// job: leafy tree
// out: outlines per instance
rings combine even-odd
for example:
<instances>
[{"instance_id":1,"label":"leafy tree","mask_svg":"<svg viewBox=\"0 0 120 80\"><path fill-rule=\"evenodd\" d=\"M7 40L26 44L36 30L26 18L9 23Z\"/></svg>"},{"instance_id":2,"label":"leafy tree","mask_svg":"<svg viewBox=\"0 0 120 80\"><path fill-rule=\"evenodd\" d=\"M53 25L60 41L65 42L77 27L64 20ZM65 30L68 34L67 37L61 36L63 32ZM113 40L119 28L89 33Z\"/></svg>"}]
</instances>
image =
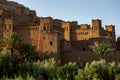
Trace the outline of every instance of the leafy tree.
<instances>
[{"instance_id":1,"label":"leafy tree","mask_svg":"<svg viewBox=\"0 0 120 80\"><path fill-rule=\"evenodd\" d=\"M63 74L62 78L66 80L74 80L75 76L76 75L78 70L78 65L77 67L76 63L69 62L69 63L64 65L62 68L62 76Z\"/></svg>"},{"instance_id":2,"label":"leafy tree","mask_svg":"<svg viewBox=\"0 0 120 80\"><path fill-rule=\"evenodd\" d=\"M16 35L18 34L14 32L12 33L11 33L2 40L0 42L0 68L1 72L0 74L1 76L5 75L3 76L9 76L7 77L11 76L11 77L15 74L17 74L18 67L19 69L20 67L19 63L21 62L28 61L37 61L39 58L37 51L36 52L35 47L29 44L24 43L22 42L22 38L18 35ZM11 73L12 71L12 75ZM5 56L2 56L3 55Z\"/></svg>"},{"instance_id":3,"label":"leafy tree","mask_svg":"<svg viewBox=\"0 0 120 80\"><path fill-rule=\"evenodd\" d=\"M38 53L35 48L35 47L30 44L22 43L19 49L18 61L16 62L20 61L18 62L23 61L38 61L40 58Z\"/></svg>"},{"instance_id":4,"label":"leafy tree","mask_svg":"<svg viewBox=\"0 0 120 80\"><path fill-rule=\"evenodd\" d=\"M12 33L11 33L4 38L0 43L0 48L1 50L5 49L9 51L10 51L10 52L12 55L14 65L16 63L15 59L17 54L19 53L18 50L20 45L22 41L22 38L19 36L14 32Z\"/></svg>"},{"instance_id":5,"label":"leafy tree","mask_svg":"<svg viewBox=\"0 0 120 80\"><path fill-rule=\"evenodd\" d=\"M35 47L30 44L23 43L22 40L22 39L17 33L13 32L11 33L4 38L4 39L0 41L0 50L6 49L6 50L10 51L11 55L12 53L13 63L15 65L17 65L20 61L29 60L33 61L34 60L38 60L39 58L38 53L35 48Z\"/></svg>"},{"instance_id":6,"label":"leafy tree","mask_svg":"<svg viewBox=\"0 0 120 80\"><path fill-rule=\"evenodd\" d=\"M98 55L100 59L104 59L106 55L113 51L115 49L111 48L111 45L107 43L103 42L99 43L100 42L94 42L94 45L91 45L89 46L92 52L93 52L97 55Z\"/></svg>"},{"instance_id":7,"label":"leafy tree","mask_svg":"<svg viewBox=\"0 0 120 80\"><path fill-rule=\"evenodd\" d=\"M8 51L4 49L4 50L1 51L0 56L0 79L2 76L6 76L10 77L14 75L13 72L13 68L14 70L13 65L12 61L13 63L12 55L11 55L9 51L8 53Z\"/></svg>"}]
</instances>

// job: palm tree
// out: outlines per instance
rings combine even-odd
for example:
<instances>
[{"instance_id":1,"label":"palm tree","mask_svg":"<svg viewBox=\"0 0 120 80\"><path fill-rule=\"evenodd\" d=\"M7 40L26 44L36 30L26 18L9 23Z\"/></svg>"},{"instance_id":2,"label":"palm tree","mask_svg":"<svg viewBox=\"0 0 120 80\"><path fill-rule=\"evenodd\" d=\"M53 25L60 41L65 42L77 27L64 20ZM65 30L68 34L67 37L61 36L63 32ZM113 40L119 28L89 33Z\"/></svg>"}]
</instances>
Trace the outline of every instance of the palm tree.
<instances>
[{"instance_id":1,"label":"palm tree","mask_svg":"<svg viewBox=\"0 0 120 80\"><path fill-rule=\"evenodd\" d=\"M4 38L4 39L0 41L0 50L5 49L9 51L10 51L10 52L12 55L13 60L13 64L16 65L21 61L24 61L25 59L33 61L36 60L40 59L39 58L38 52L36 51L35 47L30 44L27 44L22 42L22 38L18 35L16 34L18 33L13 32L11 33Z\"/></svg>"},{"instance_id":2,"label":"palm tree","mask_svg":"<svg viewBox=\"0 0 120 80\"><path fill-rule=\"evenodd\" d=\"M91 45L89 46L92 52L93 52L97 55L98 55L100 59L104 59L106 55L113 51L114 50L116 49L111 48L111 45L107 43L103 42L99 43L100 42L94 42L94 45Z\"/></svg>"},{"instance_id":3,"label":"palm tree","mask_svg":"<svg viewBox=\"0 0 120 80\"><path fill-rule=\"evenodd\" d=\"M31 59L31 61L39 59L39 57L35 49L32 45L28 44L22 42L22 38L18 35L16 35L18 34L14 32L12 33L11 33L4 38L3 40L0 40L0 51L4 52L2 51L6 50L8 52L6 53L7 52L3 53L6 55L4 57L5 59L1 61L4 63L3 66L6 68L1 68L2 64L0 67L0 69L6 69L5 70L5 71L3 70L3 74L2 75L9 73L10 70L10 74L11 76L12 74L14 78L14 74L15 74L17 73L18 75L17 69L21 66L17 64L21 64L19 63L22 62L26 60L28 61L28 60L30 61ZM9 70L9 67L6 67L6 65L11 67ZM5 64L5 67L4 65Z\"/></svg>"},{"instance_id":4,"label":"palm tree","mask_svg":"<svg viewBox=\"0 0 120 80\"><path fill-rule=\"evenodd\" d=\"M18 53L19 46L20 46L22 42L22 38L21 37L16 34L18 33L13 32L11 33L4 38L4 39L0 41L0 50L5 49L9 51L10 51L10 52L12 55L12 57L15 63L15 61L16 56L19 52Z\"/></svg>"}]
</instances>

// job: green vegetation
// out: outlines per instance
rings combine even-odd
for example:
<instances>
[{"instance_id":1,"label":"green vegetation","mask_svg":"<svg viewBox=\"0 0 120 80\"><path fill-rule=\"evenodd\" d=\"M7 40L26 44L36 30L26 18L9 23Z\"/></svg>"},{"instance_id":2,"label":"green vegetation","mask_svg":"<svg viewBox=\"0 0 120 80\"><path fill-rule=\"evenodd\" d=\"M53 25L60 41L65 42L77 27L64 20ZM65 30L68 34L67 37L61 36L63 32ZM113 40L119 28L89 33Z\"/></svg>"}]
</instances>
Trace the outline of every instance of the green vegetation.
<instances>
[{"instance_id":1,"label":"green vegetation","mask_svg":"<svg viewBox=\"0 0 120 80\"><path fill-rule=\"evenodd\" d=\"M106 61L105 60L101 60L99 61L94 61L89 64L90 63L86 63L86 65L83 69L79 69L78 72L79 73L75 76L75 80L119 80L120 79L119 74L120 76L120 64L117 65L115 62L110 63L106 63Z\"/></svg>"},{"instance_id":2,"label":"green vegetation","mask_svg":"<svg viewBox=\"0 0 120 80\"><path fill-rule=\"evenodd\" d=\"M115 49L111 48L111 45L107 43L103 42L99 43L100 42L94 42L94 45L89 46L92 52L93 52L97 55L98 55L100 59L104 59L106 55L113 51Z\"/></svg>"},{"instance_id":3,"label":"green vegetation","mask_svg":"<svg viewBox=\"0 0 120 80\"><path fill-rule=\"evenodd\" d=\"M120 80L120 66L119 62L117 65L115 62L110 63L106 63L106 61L102 59L98 61L92 61L91 63L87 63L82 60L79 57L78 61L73 63L71 62L68 63L63 65L59 64L57 61L50 57L50 54L44 54L39 56L35 49L35 47L29 44L27 44L23 43L21 39L16 33L12 33L9 37L5 38L4 40L0 42L0 80L39 80ZM107 54L112 51L113 50L108 49L106 49L106 45L103 45L103 43L99 45L102 45L104 48L103 47L102 50L105 50L100 52L98 53L102 53L102 57L103 56ZM93 44L96 45L98 45L98 43ZM101 49L98 48L100 51ZM108 45L107 48L109 48ZM109 52L107 51L109 50Z\"/></svg>"}]
</instances>

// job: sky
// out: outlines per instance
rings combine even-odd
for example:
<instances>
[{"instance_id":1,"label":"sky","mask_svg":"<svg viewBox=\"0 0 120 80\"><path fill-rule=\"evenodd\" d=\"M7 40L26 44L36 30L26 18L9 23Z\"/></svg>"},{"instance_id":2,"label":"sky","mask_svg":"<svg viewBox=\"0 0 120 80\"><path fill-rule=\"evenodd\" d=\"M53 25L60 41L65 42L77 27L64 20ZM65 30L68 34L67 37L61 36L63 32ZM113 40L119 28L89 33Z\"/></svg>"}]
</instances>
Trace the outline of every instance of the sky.
<instances>
[{"instance_id":1,"label":"sky","mask_svg":"<svg viewBox=\"0 0 120 80\"><path fill-rule=\"evenodd\" d=\"M78 24L86 24L86 23L91 25L91 20L94 19L98 19L102 20L102 26L104 27L106 25L115 25L116 33L117 38L119 35L120 37L120 0L11 0L17 2L24 5L25 6L30 8L31 9L36 11L37 15L37 16L42 17L40 16L45 17L46 17L50 16L55 19L60 19L66 21L78 21Z\"/></svg>"}]
</instances>

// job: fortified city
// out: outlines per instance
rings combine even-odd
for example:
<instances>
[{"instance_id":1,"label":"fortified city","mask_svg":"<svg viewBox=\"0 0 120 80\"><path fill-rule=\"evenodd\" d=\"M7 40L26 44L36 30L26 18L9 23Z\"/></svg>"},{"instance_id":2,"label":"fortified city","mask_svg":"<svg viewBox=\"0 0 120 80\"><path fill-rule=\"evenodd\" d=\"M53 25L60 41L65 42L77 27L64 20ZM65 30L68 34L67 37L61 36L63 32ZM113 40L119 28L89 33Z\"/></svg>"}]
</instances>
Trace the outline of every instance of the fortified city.
<instances>
[{"instance_id":1,"label":"fortified city","mask_svg":"<svg viewBox=\"0 0 120 80\"><path fill-rule=\"evenodd\" d=\"M39 17L37 16L35 11L28 8L22 5L12 1L2 0L0 0L0 39L2 39L7 35L12 32L16 32L18 35L22 36L24 42L27 43L31 44L36 47L37 50L42 54L46 52L52 53L53 56L57 59L64 63L71 61L76 61L78 58L79 57L86 61L90 61L98 59L98 58L96 55L92 54L90 50L89 49L89 45L92 45L94 41L102 42L103 41L111 44L113 48L117 49L111 54L107 56L106 55L106 60L109 61L114 61L112 60L119 61L120 59L119 51L120 49L120 38L116 39L118 40L116 42L115 29L115 25L107 25L103 27L102 24L102 20L97 19L93 19L91 25L85 24L78 24L78 22L76 21L65 21L57 19L53 19L52 17Z\"/></svg>"}]
</instances>

